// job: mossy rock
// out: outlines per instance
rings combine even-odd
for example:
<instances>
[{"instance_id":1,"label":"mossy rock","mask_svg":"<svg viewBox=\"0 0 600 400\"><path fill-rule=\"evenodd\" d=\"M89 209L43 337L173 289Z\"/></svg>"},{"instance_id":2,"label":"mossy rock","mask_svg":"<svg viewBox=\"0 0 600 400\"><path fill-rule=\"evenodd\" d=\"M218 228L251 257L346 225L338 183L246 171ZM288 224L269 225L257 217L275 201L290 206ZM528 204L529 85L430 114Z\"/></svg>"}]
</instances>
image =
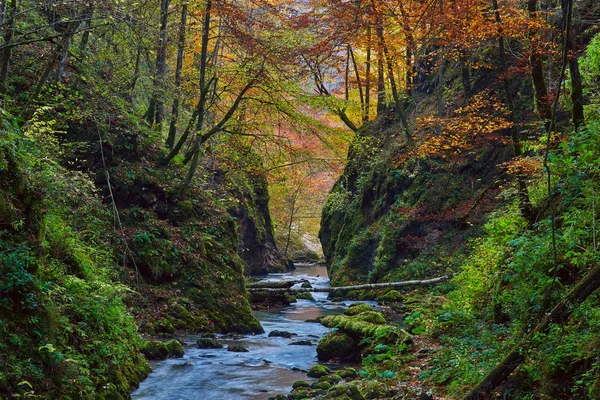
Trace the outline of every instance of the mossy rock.
<instances>
[{"instance_id":1,"label":"mossy rock","mask_svg":"<svg viewBox=\"0 0 600 400\"><path fill-rule=\"evenodd\" d=\"M199 348L202 349L210 349L223 348L223 345L216 340L211 338L203 337L199 338L196 342Z\"/></svg>"},{"instance_id":2,"label":"mossy rock","mask_svg":"<svg viewBox=\"0 0 600 400\"><path fill-rule=\"evenodd\" d=\"M331 372L329 368L323 365L317 365L312 367L311 367L307 374L308 377L319 378L328 374Z\"/></svg>"},{"instance_id":3,"label":"mossy rock","mask_svg":"<svg viewBox=\"0 0 600 400\"><path fill-rule=\"evenodd\" d=\"M317 358L322 361L327 361L331 359L346 359L352 356L352 354L356 352L358 341L347 333L339 331L333 331L335 332L330 332L321 339L318 344L316 349L317 353Z\"/></svg>"},{"instance_id":4,"label":"mossy rock","mask_svg":"<svg viewBox=\"0 0 600 400\"><path fill-rule=\"evenodd\" d=\"M402 302L404 299L404 295L397 290L393 289L377 297L377 301L382 303L389 302Z\"/></svg>"},{"instance_id":5,"label":"mossy rock","mask_svg":"<svg viewBox=\"0 0 600 400\"><path fill-rule=\"evenodd\" d=\"M301 286L303 288L312 288L312 286L310 282L303 282Z\"/></svg>"},{"instance_id":6,"label":"mossy rock","mask_svg":"<svg viewBox=\"0 0 600 400\"><path fill-rule=\"evenodd\" d=\"M367 311L359 314L354 317L354 319L361 321L368 322L374 324L382 325L386 324L386 321L382 314L378 312L374 311Z\"/></svg>"},{"instance_id":7,"label":"mossy rock","mask_svg":"<svg viewBox=\"0 0 600 400\"><path fill-rule=\"evenodd\" d=\"M293 395L293 399L296 400L306 399L310 399L312 397L304 390L300 390L302 391L299 391Z\"/></svg>"},{"instance_id":8,"label":"mossy rock","mask_svg":"<svg viewBox=\"0 0 600 400\"><path fill-rule=\"evenodd\" d=\"M338 373L326 376L319 378L320 381L325 381L331 383L332 385L335 384L339 383L342 379L342 378Z\"/></svg>"},{"instance_id":9,"label":"mossy rock","mask_svg":"<svg viewBox=\"0 0 600 400\"><path fill-rule=\"evenodd\" d=\"M168 352L168 356L171 357L180 358L184 356L184 350L182 344L177 340L172 340L165 342L165 347L167 348Z\"/></svg>"},{"instance_id":10,"label":"mossy rock","mask_svg":"<svg viewBox=\"0 0 600 400\"><path fill-rule=\"evenodd\" d=\"M140 348L140 350L145 357L150 360L162 360L166 359L169 355L169 351L164 343L160 341L145 341Z\"/></svg>"},{"instance_id":11,"label":"mossy rock","mask_svg":"<svg viewBox=\"0 0 600 400\"><path fill-rule=\"evenodd\" d=\"M353 383L345 383L343 384L335 385L328 390L325 399L346 400L366 400L359 389L357 385Z\"/></svg>"},{"instance_id":12,"label":"mossy rock","mask_svg":"<svg viewBox=\"0 0 600 400\"><path fill-rule=\"evenodd\" d=\"M340 376L344 379L350 379L358 377L358 373L357 372L354 368L350 367L348 367L338 372L339 376Z\"/></svg>"},{"instance_id":13,"label":"mossy rock","mask_svg":"<svg viewBox=\"0 0 600 400\"><path fill-rule=\"evenodd\" d=\"M303 387L310 387L310 385L308 382L301 380L297 380L299 381L295 381L292 386L293 389L297 389Z\"/></svg>"},{"instance_id":14,"label":"mossy rock","mask_svg":"<svg viewBox=\"0 0 600 400\"><path fill-rule=\"evenodd\" d=\"M354 303L347 308L344 313L345 315L350 316L358 315L358 314L369 311L373 311L373 307L367 304L363 303Z\"/></svg>"},{"instance_id":15,"label":"mossy rock","mask_svg":"<svg viewBox=\"0 0 600 400\"><path fill-rule=\"evenodd\" d=\"M167 334L169 335L175 333L176 330L172 323L169 319L165 318L164 318L156 321L156 322L153 326L154 333Z\"/></svg>"},{"instance_id":16,"label":"mossy rock","mask_svg":"<svg viewBox=\"0 0 600 400\"><path fill-rule=\"evenodd\" d=\"M243 346L242 345L232 344L227 347L227 351L234 352L249 352L249 350Z\"/></svg>"},{"instance_id":17,"label":"mossy rock","mask_svg":"<svg viewBox=\"0 0 600 400\"><path fill-rule=\"evenodd\" d=\"M286 301L289 303L295 303L297 300L297 296L288 294L285 294Z\"/></svg>"},{"instance_id":18,"label":"mossy rock","mask_svg":"<svg viewBox=\"0 0 600 400\"><path fill-rule=\"evenodd\" d=\"M332 384L326 381L319 381L311 384L311 388L313 389L326 390L330 389L332 386Z\"/></svg>"},{"instance_id":19,"label":"mossy rock","mask_svg":"<svg viewBox=\"0 0 600 400\"><path fill-rule=\"evenodd\" d=\"M296 296L297 299L303 299L312 301L316 301L315 300L313 296L312 293L308 292L300 292L302 293L298 293Z\"/></svg>"}]
</instances>

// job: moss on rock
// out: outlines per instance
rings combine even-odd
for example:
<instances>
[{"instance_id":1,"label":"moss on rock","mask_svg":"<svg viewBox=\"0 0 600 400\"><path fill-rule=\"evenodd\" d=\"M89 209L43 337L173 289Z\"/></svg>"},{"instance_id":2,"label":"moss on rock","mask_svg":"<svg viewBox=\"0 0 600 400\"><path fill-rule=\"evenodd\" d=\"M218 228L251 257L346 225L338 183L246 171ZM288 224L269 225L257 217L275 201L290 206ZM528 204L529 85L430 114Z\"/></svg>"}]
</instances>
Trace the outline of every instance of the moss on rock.
<instances>
[{"instance_id":1,"label":"moss on rock","mask_svg":"<svg viewBox=\"0 0 600 400\"><path fill-rule=\"evenodd\" d=\"M307 374L308 377L319 378L328 374L331 372L329 368L323 365L316 365L312 367L311 367Z\"/></svg>"},{"instance_id":2,"label":"moss on rock","mask_svg":"<svg viewBox=\"0 0 600 400\"><path fill-rule=\"evenodd\" d=\"M328 361L332 359L339 359L344 360L356 353L358 341L348 334L340 331L333 331L335 332L330 332L323 337L319 342L316 349L318 359L322 361Z\"/></svg>"}]
</instances>

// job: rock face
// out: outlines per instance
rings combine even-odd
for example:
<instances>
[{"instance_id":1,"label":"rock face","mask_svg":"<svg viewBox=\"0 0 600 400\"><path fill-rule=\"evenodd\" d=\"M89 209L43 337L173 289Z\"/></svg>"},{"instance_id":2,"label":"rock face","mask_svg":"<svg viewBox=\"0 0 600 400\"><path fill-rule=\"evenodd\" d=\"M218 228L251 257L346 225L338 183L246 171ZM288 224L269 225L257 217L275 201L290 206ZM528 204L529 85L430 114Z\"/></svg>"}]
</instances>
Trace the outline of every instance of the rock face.
<instances>
[{"instance_id":1,"label":"rock face","mask_svg":"<svg viewBox=\"0 0 600 400\"><path fill-rule=\"evenodd\" d=\"M269 210L269 196L265 176L254 176L249 179L248 186L236 191L240 201L238 207L228 209L229 213L235 218L238 228L239 240L238 253L244 262L246 275L260 275L272 272L282 272L293 268L293 264L286 260L276 246L273 231L273 226Z\"/></svg>"},{"instance_id":2,"label":"rock face","mask_svg":"<svg viewBox=\"0 0 600 400\"><path fill-rule=\"evenodd\" d=\"M509 159L510 149L489 143L459 158L453 160L404 156L408 151L403 141L393 134L399 130L397 123L382 117L370 123L361 130L349 150L348 163L342 175L331 191L323 211L320 237L332 285L339 286L356 282L411 279L445 273L438 265L445 252L457 247L476 231L488 211L493 208L500 190L497 178L501 174L497 165Z\"/></svg>"}]
</instances>

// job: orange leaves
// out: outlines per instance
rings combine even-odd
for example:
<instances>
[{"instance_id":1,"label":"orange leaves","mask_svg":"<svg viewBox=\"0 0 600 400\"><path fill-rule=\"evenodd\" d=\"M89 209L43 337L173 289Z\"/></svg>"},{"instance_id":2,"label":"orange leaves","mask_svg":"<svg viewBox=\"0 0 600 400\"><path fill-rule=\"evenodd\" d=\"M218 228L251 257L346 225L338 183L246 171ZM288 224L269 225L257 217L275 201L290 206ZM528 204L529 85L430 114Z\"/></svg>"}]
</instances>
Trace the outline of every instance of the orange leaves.
<instances>
[{"instance_id":1,"label":"orange leaves","mask_svg":"<svg viewBox=\"0 0 600 400\"><path fill-rule=\"evenodd\" d=\"M422 138L411 152L419 157L438 156L445 158L452 154L459 154L474 149L484 141L496 141L502 143L507 142L510 138L502 136L501 132L512 127L507 108L489 91L485 91L473 97L471 102L467 106L457 109L452 116L444 118L428 117L419 119L416 131L421 134Z\"/></svg>"},{"instance_id":2,"label":"orange leaves","mask_svg":"<svg viewBox=\"0 0 600 400\"><path fill-rule=\"evenodd\" d=\"M528 177L539 176L543 173L543 163L541 157L519 156L521 157L516 157L512 160L501 165L506 168L508 173L515 176L524 176Z\"/></svg>"}]
</instances>

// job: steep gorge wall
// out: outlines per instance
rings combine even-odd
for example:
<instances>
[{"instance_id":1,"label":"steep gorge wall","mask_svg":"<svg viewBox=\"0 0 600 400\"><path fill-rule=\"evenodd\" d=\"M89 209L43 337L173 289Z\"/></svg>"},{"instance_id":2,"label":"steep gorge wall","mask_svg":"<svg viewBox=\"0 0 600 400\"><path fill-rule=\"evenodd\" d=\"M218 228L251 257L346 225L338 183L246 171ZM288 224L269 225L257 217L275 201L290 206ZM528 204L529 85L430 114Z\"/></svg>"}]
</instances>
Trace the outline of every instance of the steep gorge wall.
<instances>
[{"instance_id":1,"label":"steep gorge wall","mask_svg":"<svg viewBox=\"0 0 600 400\"><path fill-rule=\"evenodd\" d=\"M331 192L323 211L320 237L333 285L342 285L354 282L412 279L445 273L448 266L445 260L464 243L466 239L476 232L486 213L493 208L501 183L498 179L502 173L498 166L510 156L510 148L489 144L457 158L430 157L424 158L413 156L404 161L407 145L397 136L401 128L391 112L364 126L360 131L349 151L347 166Z\"/></svg>"}]
</instances>

